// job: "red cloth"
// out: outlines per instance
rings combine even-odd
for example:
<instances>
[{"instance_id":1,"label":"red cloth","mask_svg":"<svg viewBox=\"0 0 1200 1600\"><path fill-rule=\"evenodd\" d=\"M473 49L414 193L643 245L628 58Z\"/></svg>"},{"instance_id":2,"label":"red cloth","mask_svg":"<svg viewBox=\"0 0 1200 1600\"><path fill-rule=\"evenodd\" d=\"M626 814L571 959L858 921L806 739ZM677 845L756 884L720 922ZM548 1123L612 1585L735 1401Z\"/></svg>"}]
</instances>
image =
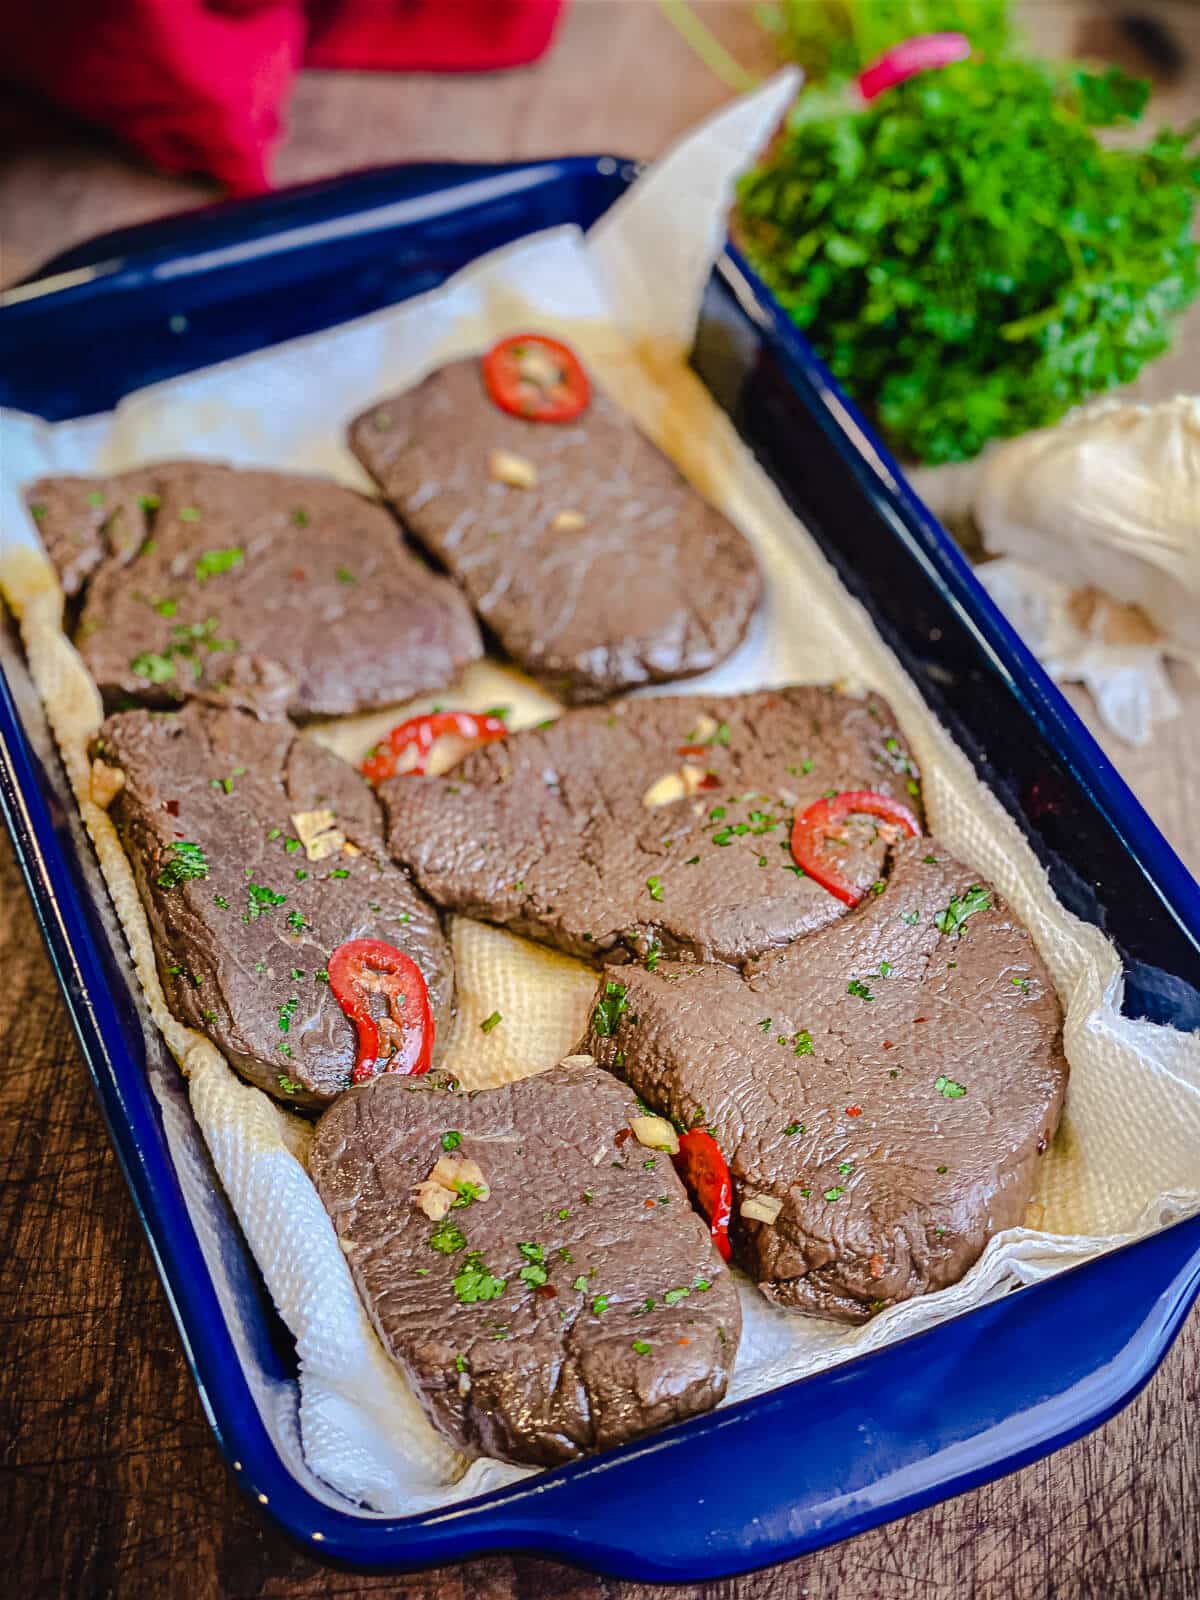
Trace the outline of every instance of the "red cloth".
<instances>
[{"instance_id":1,"label":"red cloth","mask_svg":"<svg viewBox=\"0 0 1200 1600\"><path fill-rule=\"evenodd\" d=\"M0 5L0 128L10 141L55 108L107 128L164 171L208 173L236 195L268 189L270 160L283 128L282 112L297 68L304 66L392 70L474 71L514 67L536 59L548 46L564 0L4 0Z\"/></svg>"}]
</instances>

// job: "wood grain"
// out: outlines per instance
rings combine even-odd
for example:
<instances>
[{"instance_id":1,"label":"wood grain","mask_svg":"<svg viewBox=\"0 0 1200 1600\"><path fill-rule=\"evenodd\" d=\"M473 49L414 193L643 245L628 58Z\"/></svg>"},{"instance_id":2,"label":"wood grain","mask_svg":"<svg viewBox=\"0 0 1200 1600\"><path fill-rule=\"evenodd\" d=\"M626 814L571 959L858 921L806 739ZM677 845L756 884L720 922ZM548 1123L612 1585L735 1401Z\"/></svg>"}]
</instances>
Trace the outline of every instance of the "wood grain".
<instances>
[{"instance_id":1,"label":"wood grain","mask_svg":"<svg viewBox=\"0 0 1200 1600\"><path fill-rule=\"evenodd\" d=\"M190 1600L386 1595L414 1600L652 1600L676 1593L720 1600L1006 1600L1054 1595L1059 1600L1193 1600L1200 1591L1200 1448L1195 1420L1200 1399L1200 1320L1193 1316L1153 1382L1125 1412L1090 1437L1000 1482L783 1568L701 1588L667 1590L600 1580L532 1557L492 1558L409 1578L362 1578L321 1569L272 1530L234 1488L215 1447L80 1058L6 840L0 842L0 1368L0 1593L26 1597L160 1597L182 1588ZM649 156L725 97L725 89L691 58L650 0L578 0L550 58L535 70L476 80L308 74L301 78L276 176L285 183L365 164L430 156L504 157L589 149ZM48 255L92 233L210 199L205 187L144 173L96 143L66 135L56 146L17 153L0 166L3 278L12 281ZM1179 678L1188 713L1138 753L1107 740L1108 750L1193 869L1200 870L1200 686ZM712 5L703 14L743 62L766 65L750 5ZM1094 7L1063 4L1026 11L1048 45L1071 44ZM1200 342L1190 341L1159 382L1180 383ZM1200 7L1166 6L1189 27L1200 23ZM1090 719L1084 695L1071 696Z\"/></svg>"}]
</instances>

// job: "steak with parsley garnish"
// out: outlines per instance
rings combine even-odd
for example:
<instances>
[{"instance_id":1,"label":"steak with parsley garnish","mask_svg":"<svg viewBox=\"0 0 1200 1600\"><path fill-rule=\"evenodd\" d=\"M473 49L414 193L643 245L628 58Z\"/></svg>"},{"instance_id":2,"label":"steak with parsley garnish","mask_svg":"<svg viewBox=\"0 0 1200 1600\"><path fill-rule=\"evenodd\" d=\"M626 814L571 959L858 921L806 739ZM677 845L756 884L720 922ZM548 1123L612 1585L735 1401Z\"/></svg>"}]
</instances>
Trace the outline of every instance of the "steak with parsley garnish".
<instances>
[{"instance_id":1,"label":"steak with parsley garnish","mask_svg":"<svg viewBox=\"0 0 1200 1600\"><path fill-rule=\"evenodd\" d=\"M636 686L673 680L707 671L728 656L744 636L762 585L753 551L738 530L704 499L622 409L594 388L588 408L573 421L546 423L508 414L489 398L477 359L443 367L410 390L380 403L351 423L349 444L413 534L462 585L478 615L512 658L569 702L592 702Z\"/></svg>"},{"instance_id":2,"label":"steak with parsley garnish","mask_svg":"<svg viewBox=\"0 0 1200 1600\"><path fill-rule=\"evenodd\" d=\"M326 969L332 950L360 936L380 939L412 955L425 975L436 1019L448 1023L452 996L451 956L434 909L383 851L381 815L375 798L349 764L297 734L290 724L193 704L174 716L135 710L108 718L94 744L93 792L110 810L136 878L153 937L159 974L168 1003L179 1020L208 1034L240 1073L275 1097L317 1107L347 1086L356 1055L356 1034L330 990Z\"/></svg>"},{"instance_id":3,"label":"steak with parsley garnish","mask_svg":"<svg viewBox=\"0 0 1200 1600\"><path fill-rule=\"evenodd\" d=\"M476 750L445 778L400 776L380 786L389 819L389 846L435 901L584 956L619 959L631 951L644 961L679 955L739 964L843 915L846 907L797 869L788 846L793 814L831 791L869 789L902 798L919 810L917 773L889 707L876 696L861 701L822 687L793 687L726 697L654 697L568 712L557 721ZM848 822L841 866L854 883L883 888L887 871L886 830L869 817Z\"/></svg>"},{"instance_id":4,"label":"steak with parsley garnish","mask_svg":"<svg viewBox=\"0 0 1200 1600\"><path fill-rule=\"evenodd\" d=\"M1037 1178L1038 1159L1057 1129L1067 1078L1060 1003L1029 934L993 889L928 838L899 844L885 895L868 898L846 917L744 970L663 962L653 974L634 967L607 981L586 1047L663 1115L711 1130L730 1168L734 1190L731 1236L735 1260L780 1305L851 1321L864 1320L872 1311L958 1281L997 1231L1021 1223Z\"/></svg>"},{"instance_id":5,"label":"steak with parsley garnish","mask_svg":"<svg viewBox=\"0 0 1200 1600\"><path fill-rule=\"evenodd\" d=\"M128 698L164 707L198 695L275 714L338 715L385 705L449 682L483 651L477 626L458 590L408 551L393 519L381 506L331 480L192 461L165 464L112 478L49 478L33 485L26 499L68 595L85 591L75 642L107 702Z\"/></svg>"},{"instance_id":6,"label":"steak with parsley garnish","mask_svg":"<svg viewBox=\"0 0 1200 1600\"><path fill-rule=\"evenodd\" d=\"M333 1221L358 1288L387 1352L406 1374L434 1424L468 1453L551 1466L710 1409L724 1394L737 1349L741 1318L735 1287L672 1167L670 1156L638 1142L639 1109L627 1087L583 1059L503 1087L468 1094L452 1092L436 1073L424 1078L384 1077L346 1094L320 1119L309 1170Z\"/></svg>"}]
</instances>

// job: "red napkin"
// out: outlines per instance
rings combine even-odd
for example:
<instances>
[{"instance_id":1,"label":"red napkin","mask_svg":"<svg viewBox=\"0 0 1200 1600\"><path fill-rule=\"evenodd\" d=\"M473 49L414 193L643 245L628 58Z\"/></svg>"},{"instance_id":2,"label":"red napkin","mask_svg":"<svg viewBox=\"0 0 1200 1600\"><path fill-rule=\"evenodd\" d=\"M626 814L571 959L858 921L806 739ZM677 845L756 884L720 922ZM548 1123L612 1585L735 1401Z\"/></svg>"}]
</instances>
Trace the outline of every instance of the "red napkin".
<instances>
[{"instance_id":1,"label":"red napkin","mask_svg":"<svg viewBox=\"0 0 1200 1600\"><path fill-rule=\"evenodd\" d=\"M58 108L109 129L164 171L209 173L234 194L254 193L270 187L269 162L282 131L282 111L298 66L396 70L476 71L525 65L546 50L564 0L8 0L0 9L0 128L10 139Z\"/></svg>"}]
</instances>

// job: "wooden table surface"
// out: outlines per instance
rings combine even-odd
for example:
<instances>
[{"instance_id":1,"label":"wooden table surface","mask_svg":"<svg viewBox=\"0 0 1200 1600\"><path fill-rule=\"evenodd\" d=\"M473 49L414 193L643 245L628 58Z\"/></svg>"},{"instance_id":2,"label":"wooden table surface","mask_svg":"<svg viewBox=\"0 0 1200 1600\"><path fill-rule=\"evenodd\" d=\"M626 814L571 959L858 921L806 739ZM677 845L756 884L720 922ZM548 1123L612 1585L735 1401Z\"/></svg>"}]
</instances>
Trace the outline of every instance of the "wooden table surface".
<instances>
[{"instance_id":1,"label":"wooden table surface","mask_svg":"<svg viewBox=\"0 0 1200 1600\"><path fill-rule=\"evenodd\" d=\"M1038 1596L1194 1600L1200 1593L1200 1320L1194 1315L1149 1387L1125 1412L1086 1439L999 1482L780 1569L688 1591L607 1582L536 1558L492 1558L409 1578L360 1578L321 1569L270 1529L234 1488L214 1444L95 1103L6 840L0 841L0 1302L1 1593L20 1597L164 1596L178 1586L193 1600L371 1595L491 1600L543 1597L636 1600L688 1592L714 1600L866 1600L1018 1600ZM650 157L727 93L681 44L650 0L577 0L551 56L535 70L471 80L306 74L299 83L277 179L291 183L359 165L432 156L502 157L603 149ZM93 233L210 199L203 186L144 173L104 146L67 135L58 146L21 151L0 166L3 277L11 282L53 252ZM1179 677L1187 713L1142 750L1102 741L1193 870L1200 871L1200 691ZM1107 25L1090 5L1041 5L1029 15L1040 40L1055 49L1104 39ZM706 19L745 63L766 64L749 5L704 5ZM1169 390L1200 351L1195 321L1185 346L1154 382ZM1192 34L1193 62L1200 67L1200 8L1163 6ZM1196 100L1195 81L1175 93L1173 112ZM1081 692L1073 700L1095 725Z\"/></svg>"}]
</instances>

